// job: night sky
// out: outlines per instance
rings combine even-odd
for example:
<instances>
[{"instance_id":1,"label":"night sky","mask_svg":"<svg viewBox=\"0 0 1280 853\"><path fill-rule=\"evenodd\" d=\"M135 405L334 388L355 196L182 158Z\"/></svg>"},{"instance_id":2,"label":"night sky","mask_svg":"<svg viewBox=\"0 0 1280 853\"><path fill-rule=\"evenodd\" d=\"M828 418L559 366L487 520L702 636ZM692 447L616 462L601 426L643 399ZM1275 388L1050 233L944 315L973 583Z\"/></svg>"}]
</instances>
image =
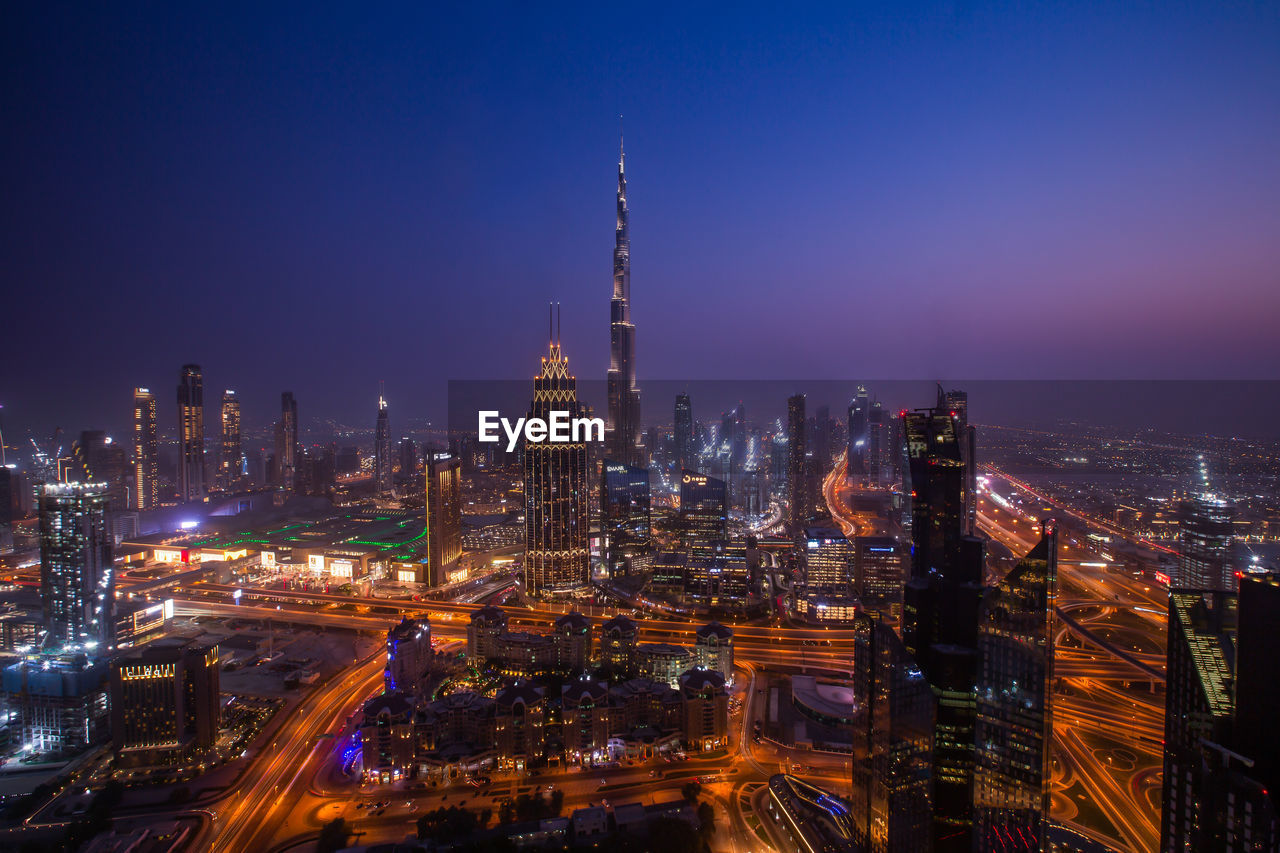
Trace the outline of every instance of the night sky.
<instances>
[{"instance_id":1,"label":"night sky","mask_svg":"<svg viewBox=\"0 0 1280 853\"><path fill-rule=\"evenodd\" d=\"M171 4L140 8L8 5L0 35L4 357L0 377L7 430L125 426L135 383L158 391L162 429L171 430L179 366L203 363L210 402L231 386L243 395L247 425L268 424L286 387L297 395L304 425L319 415L372 425L379 379L397 417L432 415L448 378L531 378L546 338L546 301L564 303L564 348L580 377L602 379L607 363L618 114L625 114L632 221L633 302L640 378L1280 377L1280 5L1275 3L1077 4L886 4L796 12L788 3L700 12L635 4L407 4L403 7Z\"/></svg>"}]
</instances>

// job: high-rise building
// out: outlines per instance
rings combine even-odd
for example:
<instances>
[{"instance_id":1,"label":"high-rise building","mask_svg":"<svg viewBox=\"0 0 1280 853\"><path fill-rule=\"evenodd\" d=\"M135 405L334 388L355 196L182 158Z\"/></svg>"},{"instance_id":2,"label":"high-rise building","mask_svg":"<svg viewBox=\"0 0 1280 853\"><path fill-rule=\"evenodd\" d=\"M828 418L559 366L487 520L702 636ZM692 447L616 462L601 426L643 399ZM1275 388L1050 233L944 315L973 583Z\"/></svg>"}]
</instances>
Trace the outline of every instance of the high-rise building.
<instances>
[{"instance_id":1,"label":"high-rise building","mask_svg":"<svg viewBox=\"0 0 1280 853\"><path fill-rule=\"evenodd\" d=\"M890 536L858 536L854 544L854 560L855 592L864 610L875 615L887 624L897 625L901 617L904 581L904 551L895 538Z\"/></svg>"},{"instance_id":2,"label":"high-rise building","mask_svg":"<svg viewBox=\"0 0 1280 853\"><path fill-rule=\"evenodd\" d=\"M849 542L839 529L828 527L812 527L805 528L800 556L801 575L805 593L811 595L821 593L842 598L852 595L854 583L854 554Z\"/></svg>"},{"instance_id":3,"label":"high-rise building","mask_svg":"<svg viewBox=\"0 0 1280 853\"><path fill-rule=\"evenodd\" d=\"M979 642L983 672L979 683L976 738L978 759L975 775L975 815L978 850L1005 852L1045 849L1043 825L1049 816L1051 771L1052 697L1054 650L1053 620L1057 594L1057 522L1045 520L1039 543L988 593L984 603Z\"/></svg>"},{"instance_id":4,"label":"high-rise building","mask_svg":"<svg viewBox=\"0 0 1280 853\"><path fill-rule=\"evenodd\" d=\"M888 483L885 473L888 451L888 431L885 421L885 414L881 403L877 400L872 402L868 411L867 440L867 484L873 487L879 487Z\"/></svg>"},{"instance_id":5,"label":"high-rise building","mask_svg":"<svg viewBox=\"0 0 1280 853\"><path fill-rule=\"evenodd\" d=\"M609 577L630 574L645 567L652 548L652 539L650 515L650 486L648 469L606 460L603 466L600 503L601 526L605 564Z\"/></svg>"},{"instance_id":6,"label":"high-rise building","mask_svg":"<svg viewBox=\"0 0 1280 853\"><path fill-rule=\"evenodd\" d=\"M173 763L208 753L216 743L221 711L218 645L199 645L189 640L162 641L148 645L126 656L112 661L110 678L112 747L117 757L125 764Z\"/></svg>"},{"instance_id":7,"label":"high-rise building","mask_svg":"<svg viewBox=\"0 0 1280 853\"><path fill-rule=\"evenodd\" d=\"M693 460L694 448L694 427L691 400L687 393L676 394L674 410L674 430L675 470L682 470L686 468L694 468Z\"/></svg>"},{"instance_id":8,"label":"high-rise building","mask_svg":"<svg viewBox=\"0 0 1280 853\"><path fill-rule=\"evenodd\" d=\"M866 387L860 384L849 406L847 414L848 424L847 473L848 478L857 482L863 482L867 477L869 468L868 463L869 438L868 434L869 416L869 396Z\"/></svg>"},{"instance_id":9,"label":"high-rise building","mask_svg":"<svg viewBox=\"0 0 1280 853\"><path fill-rule=\"evenodd\" d=\"M241 437L241 416L240 403L235 391L227 389L223 394L221 406L221 450L218 473L218 487L225 491L233 490L240 482L243 474L244 466Z\"/></svg>"},{"instance_id":10,"label":"high-rise building","mask_svg":"<svg viewBox=\"0 0 1280 853\"><path fill-rule=\"evenodd\" d=\"M976 428L969 423L968 412L968 396L966 391L953 389L944 393L939 384L938 391L940 408L945 408L956 423L956 433L960 448L961 458L965 466L966 473L964 497L965 513L965 534L972 534L976 525L977 487L976 437Z\"/></svg>"},{"instance_id":11,"label":"high-rise building","mask_svg":"<svg viewBox=\"0 0 1280 853\"><path fill-rule=\"evenodd\" d=\"M205 477L203 379L200 365L189 364L182 367L177 393L179 446L178 487L178 499L183 502L202 501L205 496Z\"/></svg>"},{"instance_id":12,"label":"high-rise building","mask_svg":"<svg viewBox=\"0 0 1280 853\"><path fill-rule=\"evenodd\" d=\"M155 509L159 504L159 472L156 404L155 395L146 388L138 387L134 391L133 446L133 508L139 510Z\"/></svg>"},{"instance_id":13,"label":"high-rise building","mask_svg":"<svg viewBox=\"0 0 1280 853\"><path fill-rule=\"evenodd\" d=\"M1236 585L1233 558L1233 528L1234 509L1229 502L1213 494L1201 494L1180 504L1180 554L1172 586L1189 589L1235 591Z\"/></svg>"},{"instance_id":14,"label":"high-rise building","mask_svg":"<svg viewBox=\"0 0 1280 853\"><path fill-rule=\"evenodd\" d=\"M789 509L788 522L792 534L798 536L812 509L812 501L809 491L806 436L805 397L802 393L788 398L788 427L787 480Z\"/></svg>"},{"instance_id":15,"label":"high-rise building","mask_svg":"<svg viewBox=\"0 0 1280 853\"><path fill-rule=\"evenodd\" d=\"M1280 639L1280 576L1275 573L1242 574L1239 595L1219 590L1172 589L1170 596L1167 654L1161 844L1163 853L1191 853L1206 850L1236 852L1280 849L1280 740L1273 720L1280 692L1271 669L1274 650Z\"/></svg>"},{"instance_id":16,"label":"high-rise building","mask_svg":"<svg viewBox=\"0 0 1280 853\"><path fill-rule=\"evenodd\" d=\"M631 320L630 289L629 234L625 171L625 157L621 145L618 167L617 210L613 272L613 291L610 314L610 342L611 362L607 377L608 409L608 454L611 459L633 466L642 466L644 462L640 448L640 394L636 382L635 349L635 328Z\"/></svg>"},{"instance_id":17,"label":"high-rise building","mask_svg":"<svg viewBox=\"0 0 1280 853\"><path fill-rule=\"evenodd\" d=\"M686 469L682 473L680 480L680 516L684 545L691 559L711 559L723 550L723 544L728 538L727 522L728 504L728 491L724 481Z\"/></svg>"},{"instance_id":18,"label":"high-rise building","mask_svg":"<svg viewBox=\"0 0 1280 853\"><path fill-rule=\"evenodd\" d=\"M276 456L277 486L287 491L293 491L297 486L298 463L300 454L297 403L292 392L284 391L281 397L281 415L276 427Z\"/></svg>"},{"instance_id":19,"label":"high-rise building","mask_svg":"<svg viewBox=\"0 0 1280 853\"><path fill-rule=\"evenodd\" d=\"M121 444L117 443L102 430L87 430L81 432L79 439L72 445L72 463L65 470L64 480L78 482L98 482L105 483L112 507L123 510L131 504L132 477L126 448Z\"/></svg>"},{"instance_id":20,"label":"high-rise building","mask_svg":"<svg viewBox=\"0 0 1280 853\"><path fill-rule=\"evenodd\" d=\"M967 523L964 499L966 475L954 420L946 407L914 411L903 416L909 465L904 492L911 495L911 576L904 591L902 639L908 651L913 654L938 697L934 744L933 806L935 851L969 851L973 845L973 796L977 686L981 665L978 631L984 572L984 541L965 534Z\"/></svg>"},{"instance_id":21,"label":"high-rise building","mask_svg":"<svg viewBox=\"0 0 1280 853\"><path fill-rule=\"evenodd\" d=\"M10 730L16 733L25 749L37 754L72 755L109 737L109 705L107 692L104 688L106 661L93 659L83 653L67 654L44 654L26 658L5 668L2 675L3 694L0 699L11 711Z\"/></svg>"},{"instance_id":22,"label":"high-rise building","mask_svg":"<svg viewBox=\"0 0 1280 853\"><path fill-rule=\"evenodd\" d=\"M375 442L374 488L375 494L384 495L392 492L392 485L391 434L387 404L385 398L380 394L378 402L378 409L376 421Z\"/></svg>"},{"instance_id":23,"label":"high-rise building","mask_svg":"<svg viewBox=\"0 0 1280 853\"><path fill-rule=\"evenodd\" d=\"M418 456L417 443L408 436L403 436L398 443L398 461L400 478L405 481L413 479L418 473Z\"/></svg>"},{"instance_id":24,"label":"high-rise building","mask_svg":"<svg viewBox=\"0 0 1280 853\"><path fill-rule=\"evenodd\" d=\"M851 817L857 849L873 853L931 853L933 749L936 699L927 680L892 628L877 618L860 613L855 622L853 693L854 697Z\"/></svg>"},{"instance_id":25,"label":"high-rise building","mask_svg":"<svg viewBox=\"0 0 1280 853\"><path fill-rule=\"evenodd\" d=\"M578 435L584 440L567 442L526 442L524 449L524 479L526 534L525 571L525 591L534 598L585 592L590 585L590 556L588 541L590 521L588 508L587 451L585 436ZM567 412L571 421L582 416L575 382L558 340L550 342L549 356L542 358L540 374L534 381L534 393L528 417L550 422L551 412Z\"/></svg>"},{"instance_id":26,"label":"high-rise building","mask_svg":"<svg viewBox=\"0 0 1280 853\"><path fill-rule=\"evenodd\" d=\"M386 638L387 659L384 674L384 692L400 692L418 694L432 658L431 628L426 619L411 619L404 617L399 623L388 630Z\"/></svg>"},{"instance_id":27,"label":"high-rise building","mask_svg":"<svg viewBox=\"0 0 1280 853\"><path fill-rule=\"evenodd\" d=\"M461 473L460 460L449 454L428 450L425 465L425 510L427 565L426 577L420 580L435 588L448 582L450 573L456 566L462 551L461 536Z\"/></svg>"},{"instance_id":28,"label":"high-rise building","mask_svg":"<svg viewBox=\"0 0 1280 853\"><path fill-rule=\"evenodd\" d=\"M85 651L94 656L104 653L112 643L114 624L114 576L110 524L108 516L109 499L102 483L59 483L42 485L38 494L41 550L41 595L46 632L44 646L50 650Z\"/></svg>"}]
</instances>

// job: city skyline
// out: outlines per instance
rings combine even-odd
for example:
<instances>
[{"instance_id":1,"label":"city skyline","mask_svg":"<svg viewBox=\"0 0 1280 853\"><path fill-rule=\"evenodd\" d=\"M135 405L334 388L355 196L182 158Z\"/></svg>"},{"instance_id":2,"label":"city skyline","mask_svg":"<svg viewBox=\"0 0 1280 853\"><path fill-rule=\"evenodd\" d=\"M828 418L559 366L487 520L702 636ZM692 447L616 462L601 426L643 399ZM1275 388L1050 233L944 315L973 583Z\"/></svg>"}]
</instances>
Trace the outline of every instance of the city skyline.
<instances>
[{"instance_id":1,"label":"city skyline","mask_svg":"<svg viewBox=\"0 0 1280 853\"><path fill-rule=\"evenodd\" d=\"M373 9L18 9L5 30L0 110L14 130L0 137L9 357L0 371L0 847L18 850L294 851L726 853L1255 853L1280 846L1280 741L1268 655L1280 640L1280 379L1273 318L1280 315L1279 6L1190 4L1175 9L927 4L699 9L379 6Z\"/></svg>"}]
</instances>

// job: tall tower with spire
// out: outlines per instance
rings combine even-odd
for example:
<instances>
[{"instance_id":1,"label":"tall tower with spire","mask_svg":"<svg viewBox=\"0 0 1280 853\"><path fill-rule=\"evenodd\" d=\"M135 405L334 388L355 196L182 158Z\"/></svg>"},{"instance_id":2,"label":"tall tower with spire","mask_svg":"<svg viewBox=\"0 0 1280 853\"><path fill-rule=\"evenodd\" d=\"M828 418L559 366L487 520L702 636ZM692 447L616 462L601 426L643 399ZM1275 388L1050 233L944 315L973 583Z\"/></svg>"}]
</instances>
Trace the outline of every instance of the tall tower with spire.
<instances>
[{"instance_id":1,"label":"tall tower with spire","mask_svg":"<svg viewBox=\"0 0 1280 853\"><path fill-rule=\"evenodd\" d=\"M375 493L380 496L392 492L391 449L391 435L387 403L380 383L375 436L375 466L374 475Z\"/></svg>"},{"instance_id":2,"label":"tall tower with spire","mask_svg":"<svg viewBox=\"0 0 1280 853\"><path fill-rule=\"evenodd\" d=\"M640 397L636 382L635 357L635 328L631 320L630 305L629 216L626 197L625 154L620 133L620 154L618 168L617 212L610 321L611 361L607 377L609 433L607 443L608 455L612 460L638 466L643 464L639 447L640 425Z\"/></svg>"},{"instance_id":3,"label":"tall tower with spire","mask_svg":"<svg viewBox=\"0 0 1280 853\"><path fill-rule=\"evenodd\" d=\"M566 442L526 442L524 449L524 480L526 533L525 572L525 591L530 597L539 598L570 596L588 591L590 585L589 518L587 476L587 449L585 441ZM549 420L553 411L567 411L571 420L580 417L582 412L577 396L576 381L561 350L558 330L553 327L548 355L542 358L539 374L534 380L534 393L528 417Z\"/></svg>"}]
</instances>

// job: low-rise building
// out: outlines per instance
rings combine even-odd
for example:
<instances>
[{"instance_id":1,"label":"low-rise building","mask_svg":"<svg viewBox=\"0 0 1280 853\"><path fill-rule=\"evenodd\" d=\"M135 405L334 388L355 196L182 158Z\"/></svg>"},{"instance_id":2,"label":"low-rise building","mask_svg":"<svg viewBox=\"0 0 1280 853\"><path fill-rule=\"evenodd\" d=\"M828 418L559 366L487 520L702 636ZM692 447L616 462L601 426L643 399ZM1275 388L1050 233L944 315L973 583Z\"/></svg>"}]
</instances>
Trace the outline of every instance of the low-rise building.
<instances>
[{"instance_id":1,"label":"low-rise building","mask_svg":"<svg viewBox=\"0 0 1280 853\"><path fill-rule=\"evenodd\" d=\"M718 672L722 677L726 685L733 686L733 629L714 621L699 628L696 633L694 653L696 666L702 669Z\"/></svg>"},{"instance_id":2,"label":"low-rise building","mask_svg":"<svg viewBox=\"0 0 1280 853\"><path fill-rule=\"evenodd\" d=\"M666 643L647 643L637 646L638 669L642 677L663 682L674 688L678 686L679 676L694 665L694 655L687 647Z\"/></svg>"},{"instance_id":3,"label":"low-rise building","mask_svg":"<svg viewBox=\"0 0 1280 853\"><path fill-rule=\"evenodd\" d=\"M369 700L363 708L363 720L358 730L361 745L364 776L367 781L389 783L408 777L413 770L415 759L414 703L411 697L402 693L385 693Z\"/></svg>"}]
</instances>

